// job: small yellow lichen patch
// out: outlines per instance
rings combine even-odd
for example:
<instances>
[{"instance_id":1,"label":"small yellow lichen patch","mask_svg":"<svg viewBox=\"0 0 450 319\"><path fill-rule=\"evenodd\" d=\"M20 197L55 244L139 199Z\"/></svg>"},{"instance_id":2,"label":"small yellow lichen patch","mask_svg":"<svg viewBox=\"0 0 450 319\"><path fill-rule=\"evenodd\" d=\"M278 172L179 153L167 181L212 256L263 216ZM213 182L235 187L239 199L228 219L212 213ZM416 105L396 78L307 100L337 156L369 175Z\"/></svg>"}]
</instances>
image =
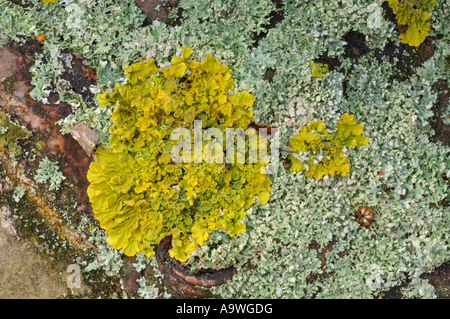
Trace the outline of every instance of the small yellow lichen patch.
<instances>
[{"instance_id":1,"label":"small yellow lichen patch","mask_svg":"<svg viewBox=\"0 0 450 319\"><path fill-rule=\"evenodd\" d=\"M304 171L307 178L315 178L319 179L326 175L333 176L337 174L344 176L350 171L349 159L344 154L343 147L351 148L357 145L363 145L368 143L368 138L361 135L363 130L362 125L357 123L352 114L344 113L337 122L337 131L332 133L326 132L326 127L323 121L310 121L309 126L304 126L300 128L299 133L293 136L289 141L292 148L298 152L305 152L311 155L307 163L308 170L303 163L292 155L287 156L291 163L289 170L297 172Z\"/></svg>"},{"instance_id":2,"label":"small yellow lichen patch","mask_svg":"<svg viewBox=\"0 0 450 319\"><path fill-rule=\"evenodd\" d=\"M192 251L207 240L212 229L223 229L231 236L246 231L246 226L241 222L248 208L257 200L264 205L270 198L271 179L261 172L267 163L259 158L255 161L242 161L239 152L232 153L222 141L227 141L226 129L246 130L252 119L253 96L246 91L229 94L235 88L230 69L210 55L200 62L189 59L193 52L184 45L182 57L173 57L170 67L158 69L154 60L149 59L124 67L128 80L127 84L116 84L113 92L100 94L98 100L101 106L113 105L111 135L109 143L110 150L100 147L96 152L96 161L91 164L87 177L90 182L88 193L95 216L109 235L108 241L115 249L122 249L126 255L131 256L141 251L148 256L154 254L154 246L167 236L172 235L171 256L183 262ZM268 141L259 135L259 143L251 143L249 136L243 138L237 133L232 136L236 140L237 148L257 150ZM197 142L197 134L209 137Z\"/></svg>"},{"instance_id":3,"label":"small yellow lichen patch","mask_svg":"<svg viewBox=\"0 0 450 319\"><path fill-rule=\"evenodd\" d=\"M419 46L426 38L431 27L429 22L427 22L435 5L435 0L388 0L389 6L393 9L393 13L395 14L398 25L406 25L407 29L404 33L400 33L400 38L402 43L405 43L411 46Z\"/></svg>"},{"instance_id":4,"label":"small yellow lichen patch","mask_svg":"<svg viewBox=\"0 0 450 319\"><path fill-rule=\"evenodd\" d=\"M319 63L313 62L315 61L310 61L309 65L311 68L312 73L314 77L323 77L323 75L329 72L329 68L328 64Z\"/></svg>"}]
</instances>

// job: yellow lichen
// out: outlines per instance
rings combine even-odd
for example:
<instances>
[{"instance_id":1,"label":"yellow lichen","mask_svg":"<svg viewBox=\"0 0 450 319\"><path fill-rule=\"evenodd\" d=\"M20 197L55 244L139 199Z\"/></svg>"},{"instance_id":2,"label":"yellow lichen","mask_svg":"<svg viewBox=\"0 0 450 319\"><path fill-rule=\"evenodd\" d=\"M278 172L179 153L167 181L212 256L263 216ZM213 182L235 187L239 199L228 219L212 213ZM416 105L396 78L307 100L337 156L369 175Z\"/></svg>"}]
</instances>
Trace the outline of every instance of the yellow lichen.
<instances>
[{"instance_id":1,"label":"yellow lichen","mask_svg":"<svg viewBox=\"0 0 450 319\"><path fill-rule=\"evenodd\" d=\"M248 208L257 200L262 204L269 200L271 179L262 173L263 163L259 157L257 161L239 161L241 155L238 151L234 153L221 142L230 137L225 134L227 128L246 130L251 121L254 98L247 92L228 93L235 88L230 69L210 55L200 62L188 58L193 54L191 49L184 47L182 57L173 57L170 67L158 69L154 60L149 59L124 67L128 80L127 84L116 84L113 93L106 92L98 96L99 104L114 106L109 149L99 148L96 153L97 160L91 164L87 177L90 182L88 193L95 216L109 235L108 241L115 249L121 249L128 257L141 251L148 256L154 254L154 246L167 236L172 235L172 247L169 252L171 256L181 261L185 261L194 248L206 241L212 229L224 229L231 237L246 230L242 220ZM255 148L248 135L243 138L237 133L231 136L246 150ZM259 135L258 147L268 141ZM199 132L202 137L208 135L208 139L197 141ZM201 119L201 127L197 124Z\"/></svg>"},{"instance_id":2,"label":"yellow lichen","mask_svg":"<svg viewBox=\"0 0 450 319\"><path fill-rule=\"evenodd\" d=\"M311 71L314 77L323 77L323 75L329 72L329 68L328 64L320 63L318 63L314 61L310 61L309 65L311 69Z\"/></svg>"},{"instance_id":3,"label":"yellow lichen","mask_svg":"<svg viewBox=\"0 0 450 319\"><path fill-rule=\"evenodd\" d=\"M393 13L395 14L398 25L404 25L408 27L405 32L400 34L401 43L405 43L411 46L419 46L426 38L431 27L429 22L427 22L435 5L435 0L388 0L389 6L393 9Z\"/></svg>"},{"instance_id":4,"label":"yellow lichen","mask_svg":"<svg viewBox=\"0 0 450 319\"><path fill-rule=\"evenodd\" d=\"M351 148L357 145L363 145L368 143L367 137L361 135L363 130L363 126L357 123L352 114L344 113L337 122L337 131L332 133L327 132L326 127L323 121L310 121L308 126L301 127L298 134L294 135L290 140L290 146L297 152L305 152L310 155L307 165L308 169L301 161L292 155L287 156L291 163L289 170L298 172L305 171L306 178L315 178L319 179L326 175L333 176L337 174L344 176L350 171L349 159L344 154L343 147Z\"/></svg>"}]
</instances>

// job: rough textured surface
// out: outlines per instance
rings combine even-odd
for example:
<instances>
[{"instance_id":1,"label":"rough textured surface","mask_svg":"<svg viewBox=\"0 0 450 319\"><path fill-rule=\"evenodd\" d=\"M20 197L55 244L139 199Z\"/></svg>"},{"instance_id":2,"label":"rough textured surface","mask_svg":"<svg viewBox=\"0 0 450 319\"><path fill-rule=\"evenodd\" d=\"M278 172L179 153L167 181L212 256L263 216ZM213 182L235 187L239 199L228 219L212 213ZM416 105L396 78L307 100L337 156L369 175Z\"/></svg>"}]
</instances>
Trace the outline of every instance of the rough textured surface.
<instances>
[{"instance_id":1,"label":"rough textured surface","mask_svg":"<svg viewBox=\"0 0 450 319\"><path fill-rule=\"evenodd\" d=\"M144 26L150 24L154 21L160 21L166 23L170 25L174 25L179 24L178 19L170 19L170 14L171 10L173 10L178 6L179 0L167 0L163 1L157 0L135 0L136 4L147 16L144 22ZM180 14L177 15L180 16Z\"/></svg>"},{"instance_id":2,"label":"rough textured surface","mask_svg":"<svg viewBox=\"0 0 450 319\"><path fill-rule=\"evenodd\" d=\"M13 162L7 150L0 150L0 202L1 206L0 215L0 298L62 298L70 294L75 296L88 294L90 290L84 283L79 288L69 289L66 284L68 274L65 269L72 260L59 260L51 249L44 243L39 243L38 230L31 230L31 235L21 239L22 232L16 228L16 223L21 224L26 211L31 209L31 213L44 218L47 224L61 236L81 249L94 246L67 225L60 214L52 205L56 202L61 203L68 200L68 195L77 198L80 213L89 207L82 180L85 175L79 171L85 164L86 170L90 160L84 150L71 135L62 136L54 122L66 114L70 108L63 104L46 105L31 99L28 95L32 88L28 69L33 60L35 42L29 40L28 45L16 47L4 47L0 49L0 107L11 115L12 119L18 124L23 125L34 133L27 141L21 141L24 152L16 159L18 163ZM40 144L41 155L66 158L70 164L63 171L76 185L69 194L57 198L46 189L48 186L37 186L30 171L35 165L32 155L36 155L36 149L31 148L37 144ZM16 187L23 187L26 191L20 202L16 203L9 197ZM33 208L24 207L24 199L33 202ZM16 213L11 212L8 202L16 204Z\"/></svg>"},{"instance_id":3,"label":"rough textured surface","mask_svg":"<svg viewBox=\"0 0 450 319\"><path fill-rule=\"evenodd\" d=\"M32 244L26 241L18 240L11 234L10 230L0 225L0 298L12 299L57 298L62 298L67 291L67 287L60 273L65 271L65 269L49 258L44 258L36 252Z\"/></svg>"},{"instance_id":4,"label":"rough textured surface","mask_svg":"<svg viewBox=\"0 0 450 319\"><path fill-rule=\"evenodd\" d=\"M182 264L176 260L169 257L168 251L171 246L171 235L162 240L160 245L156 248L156 256L160 270L164 275L164 279L172 289L171 293L182 298L198 296L199 297L205 297L209 298L214 296L212 294L196 286L208 287L222 284L230 280L237 270L233 267L217 270L204 271L197 273L190 273L188 269Z\"/></svg>"}]
</instances>

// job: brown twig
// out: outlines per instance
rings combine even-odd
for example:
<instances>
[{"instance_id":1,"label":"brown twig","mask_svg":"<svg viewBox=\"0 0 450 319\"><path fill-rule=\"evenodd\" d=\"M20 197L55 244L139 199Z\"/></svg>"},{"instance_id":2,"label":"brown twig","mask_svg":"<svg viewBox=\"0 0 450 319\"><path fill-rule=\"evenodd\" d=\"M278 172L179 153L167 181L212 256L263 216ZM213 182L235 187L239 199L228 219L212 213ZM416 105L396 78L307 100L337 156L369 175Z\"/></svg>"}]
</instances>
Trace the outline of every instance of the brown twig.
<instances>
[{"instance_id":1,"label":"brown twig","mask_svg":"<svg viewBox=\"0 0 450 319\"><path fill-rule=\"evenodd\" d=\"M225 269L215 270L208 270L198 274L193 274L182 264L176 260L170 257L168 251L171 247L172 237L168 236L163 239L156 249L156 257L160 270L164 275L164 280L166 280L166 284L177 294L182 297L189 296L194 296L208 298L215 297L212 293L197 286L209 287L223 284L230 279L236 273L236 269L233 267L229 267Z\"/></svg>"}]
</instances>

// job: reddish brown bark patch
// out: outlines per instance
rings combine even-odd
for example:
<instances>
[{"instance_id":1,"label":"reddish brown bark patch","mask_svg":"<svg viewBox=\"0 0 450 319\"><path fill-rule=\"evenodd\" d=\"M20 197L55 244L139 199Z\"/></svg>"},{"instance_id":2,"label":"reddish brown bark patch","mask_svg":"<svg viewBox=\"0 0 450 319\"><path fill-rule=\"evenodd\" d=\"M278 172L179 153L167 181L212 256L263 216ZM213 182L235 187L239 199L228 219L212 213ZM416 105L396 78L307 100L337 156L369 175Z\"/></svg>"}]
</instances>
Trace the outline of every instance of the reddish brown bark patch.
<instances>
[{"instance_id":1,"label":"reddish brown bark patch","mask_svg":"<svg viewBox=\"0 0 450 319\"><path fill-rule=\"evenodd\" d=\"M89 184L86 175L92 159L85 153L77 141L70 134L62 135L56 122L71 114L72 110L71 106L66 103L60 101L57 93L50 94L47 105L32 99L29 94L34 87L30 84L31 76L28 70L34 63L34 55L41 49L37 41L29 40L23 45L15 44L11 47L0 48L0 107L17 123L26 127L34 133L25 149L28 153L38 144L42 145L38 158L48 156L51 160L63 163L62 171L66 177L74 186L73 192L82 210L91 210L86 190ZM9 91L8 89L5 84L9 84Z\"/></svg>"},{"instance_id":2,"label":"reddish brown bark patch","mask_svg":"<svg viewBox=\"0 0 450 319\"><path fill-rule=\"evenodd\" d=\"M139 286L137 283L137 279L141 278L140 277L140 275L136 270L132 269L127 275L125 279L124 286L124 290L128 293L132 294L136 294L139 288Z\"/></svg>"},{"instance_id":3,"label":"reddish brown bark patch","mask_svg":"<svg viewBox=\"0 0 450 319\"><path fill-rule=\"evenodd\" d=\"M163 239L156 249L156 256L160 270L164 275L165 284L171 294L178 298L190 298L194 297L207 298L211 298L215 296L212 293L197 286L209 287L222 284L229 280L236 273L236 269L233 267L217 270L207 270L197 273L192 273L183 265L170 257L168 251L171 247L172 237L170 236Z\"/></svg>"}]
</instances>

